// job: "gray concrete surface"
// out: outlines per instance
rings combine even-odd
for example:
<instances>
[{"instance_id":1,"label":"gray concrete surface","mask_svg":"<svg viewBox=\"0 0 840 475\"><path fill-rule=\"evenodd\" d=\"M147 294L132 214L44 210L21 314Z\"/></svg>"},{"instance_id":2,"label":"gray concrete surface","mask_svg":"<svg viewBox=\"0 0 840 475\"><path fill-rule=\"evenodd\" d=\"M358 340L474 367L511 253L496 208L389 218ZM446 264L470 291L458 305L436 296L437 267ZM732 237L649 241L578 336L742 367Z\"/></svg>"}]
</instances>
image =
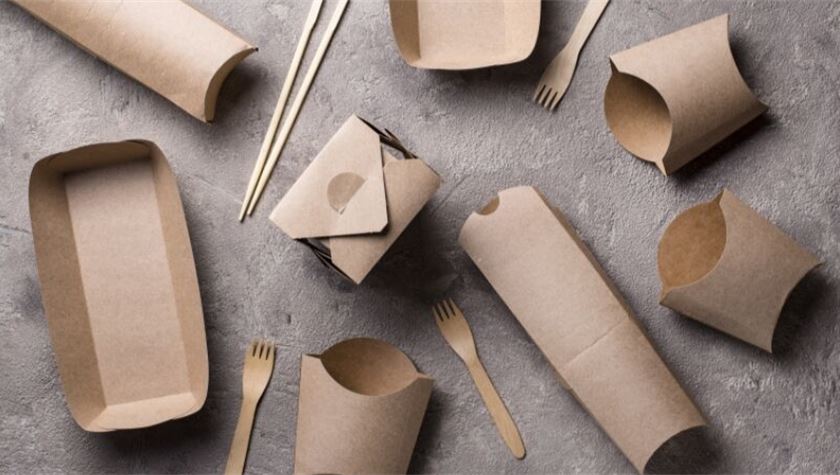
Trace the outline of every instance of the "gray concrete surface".
<instances>
[{"instance_id":1,"label":"gray concrete surface","mask_svg":"<svg viewBox=\"0 0 840 475\"><path fill-rule=\"evenodd\" d=\"M838 265L840 258L840 2L827 0L751 1L614 0L586 48L573 83L557 113L551 116L527 101L542 69L570 35L584 1L546 1L536 52L522 64L468 72L417 71L402 62L391 37L387 6L378 0L353 1L318 77L256 218L241 226L234 218L308 6L301 1L200 2L199 7L257 44L261 50L235 70L223 88L215 125L201 124L161 98L70 44L10 3L0 2L0 419L0 472L221 472L239 409L241 349L255 335L274 339L280 343L275 374L258 414L247 468L250 473L289 473L293 461L299 357L352 336L379 337L400 347L437 382L411 465L412 472L632 472L632 467L579 405L560 386L551 368L455 241L465 217L499 189L520 184L535 184L567 214L629 302L662 355L708 419L710 427L669 445L652 461L652 471L723 472L840 472L840 377ZM156 142L169 157L180 183L201 284L211 368L209 394L205 407L192 417L144 430L102 434L85 433L76 426L65 407L40 299L27 205L27 176L37 158L84 144L141 137ZM608 54L725 12L732 13L731 35L736 57L748 83L771 108L765 116L670 179L624 152L609 133L602 114L602 94L609 76ZM392 130L445 177L443 188L362 286L351 286L325 270L305 248L286 238L265 217L333 132L353 112ZM783 312L778 353L772 356L678 315L657 304L656 242L667 224L682 209L710 197L726 186L826 261L795 290ZM445 294L455 298L470 317L484 362L519 426L529 453L523 462L514 461L500 441L465 370L440 337L429 314L429 303Z\"/></svg>"}]
</instances>

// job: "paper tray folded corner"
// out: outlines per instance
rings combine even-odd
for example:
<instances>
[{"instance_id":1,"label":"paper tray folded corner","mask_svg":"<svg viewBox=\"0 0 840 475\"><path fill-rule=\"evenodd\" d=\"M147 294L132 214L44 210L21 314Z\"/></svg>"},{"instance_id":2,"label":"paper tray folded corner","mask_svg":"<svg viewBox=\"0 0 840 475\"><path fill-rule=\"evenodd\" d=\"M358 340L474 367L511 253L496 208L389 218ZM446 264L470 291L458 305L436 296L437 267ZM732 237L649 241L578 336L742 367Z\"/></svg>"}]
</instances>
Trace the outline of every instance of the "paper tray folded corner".
<instances>
[{"instance_id":1,"label":"paper tray folded corner","mask_svg":"<svg viewBox=\"0 0 840 475\"><path fill-rule=\"evenodd\" d=\"M638 470L642 472L650 457L666 440L690 428L706 425L703 417L658 355L617 290L565 217L533 187L518 187L502 191L486 206L469 217L461 230L459 242L555 369L564 385L593 417Z\"/></svg>"},{"instance_id":2,"label":"paper tray folded corner","mask_svg":"<svg viewBox=\"0 0 840 475\"><path fill-rule=\"evenodd\" d=\"M32 228L42 298L61 381L72 416L83 429L96 432L144 427L192 414L202 407L207 394L208 366L204 324L194 260L176 180L162 152L149 141L127 141L86 146L44 158L35 164L30 178L29 199Z\"/></svg>"},{"instance_id":3,"label":"paper tray folded corner","mask_svg":"<svg viewBox=\"0 0 840 475\"><path fill-rule=\"evenodd\" d=\"M745 204L729 191L725 189L711 201L697 205L681 213L668 227L660 240L658 252L658 268L663 287L660 302L669 308L772 353L772 340L782 308L790 293L806 274L820 264L819 259Z\"/></svg>"},{"instance_id":4,"label":"paper tray folded corner","mask_svg":"<svg viewBox=\"0 0 840 475\"><path fill-rule=\"evenodd\" d=\"M388 343L373 339L357 338L338 343L320 355L307 355L302 358L301 367L299 403L295 451L295 473L406 473L430 396L433 382L431 378L418 372L406 355Z\"/></svg>"}]
</instances>

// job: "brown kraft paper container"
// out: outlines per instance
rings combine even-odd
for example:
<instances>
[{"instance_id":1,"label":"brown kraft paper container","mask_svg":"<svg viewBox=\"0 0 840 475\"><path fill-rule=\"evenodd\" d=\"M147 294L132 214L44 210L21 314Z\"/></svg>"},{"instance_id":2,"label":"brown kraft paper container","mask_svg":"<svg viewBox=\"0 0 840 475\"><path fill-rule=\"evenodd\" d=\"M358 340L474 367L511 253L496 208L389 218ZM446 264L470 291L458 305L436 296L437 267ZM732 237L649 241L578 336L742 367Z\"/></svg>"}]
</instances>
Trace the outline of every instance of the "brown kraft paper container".
<instances>
[{"instance_id":1,"label":"brown kraft paper container","mask_svg":"<svg viewBox=\"0 0 840 475\"><path fill-rule=\"evenodd\" d=\"M613 284L562 214L551 206L535 188L524 186L504 190L485 207L468 218L460 233L459 242L559 374L562 383L594 418L639 472L643 472L650 457L661 445L678 433L705 424L704 419L654 349Z\"/></svg>"},{"instance_id":2,"label":"brown kraft paper container","mask_svg":"<svg viewBox=\"0 0 840 475\"><path fill-rule=\"evenodd\" d=\"M754 96L741 76L731 52L728 36L729 15L722 15L610 56L612 76L606 89L604 103L607 123L618 141L628 152L644 160L655 163L663 174L671 174L764 112L768 108Z\"/></svg>"},{"instance_id":3,"label":"brown kraft paper container","mask_svg":"<svg viewBox=\"0 0 840 475\"><path fill-rule=\"evenodd\" d=\"M676 311L772 353L773 335L781 310L791 291L803 277L821 262L817 258L741 201L726 189L710 202L701 204L684 211L668 226L659 243L658 258L659 275L663 286L660 303Z\"/></svg>"},{"instance_id":4,"label":"brown kraft paper container","mask_svg":"<svg viewBox=\"0 0 840 475\"><path fill-rule=\"evenodd\" d=\"M357 338L338 343L320 355L306 355L302 357L295 455L295 473L317 474L406 473L430 396L433 380L417 371L406 355L388 343L373 339Z\"/></svg>"},{"instance_id":5,"label":"brown kraft paper container","mask_svg":"<svg viewBox=\"0 0 840 475\"><path fill-rule=\"evenodd\" d=\"M406 150L390 132L381 132L355 115L349 118L292 186L272 212L269 219L291 237L309 246L323 263L356 283L360 283L425 205L440 185L441 179L429 166ZM382 146L387 145L401 152L405 158L397 159Z\"/></svg>"},{"instance_id":6,"label":"brown kraft paper container","mask_svg":"<svg viewBox=\"0 0 840 475\"><path fill-rule=\"evenodd\" d=\"M177 0L155 1L151 2L79 0L66 1L12 0L16 4L83 49L160 94L191 115L205 122L213 121L218 93L224 80L236 65L256 48L186 3Z\"/></svg>"},{"instance_id":7,"label":"brown kraft paper container","mask_svg":"<svg viewBox=\"0 0 840 475\"><path fill-rule=\"evenodd\" d=\"M202 407L207 393L208 365L203 315L192 252L176 181L162 152L151 142L131 141L91 145L50 156L37 162L30 177L30 212L42 297L58 368L71 415L83 429L95 432L145 427L194 413Z\"/></svg>"},{"instance_id":8,"label":"brown kraft paper container","mask_svg":"<svg viewBox=\"0 0 840 475\"><path fill-rule=\"evenodd\" d=\"M400 54L407 63L413 67L425 69L463 70L513 63L526 59L534 49L539 31L541 8L541 0L390 0L389 5L392 29Z\"/></svg>"}]
</instances>

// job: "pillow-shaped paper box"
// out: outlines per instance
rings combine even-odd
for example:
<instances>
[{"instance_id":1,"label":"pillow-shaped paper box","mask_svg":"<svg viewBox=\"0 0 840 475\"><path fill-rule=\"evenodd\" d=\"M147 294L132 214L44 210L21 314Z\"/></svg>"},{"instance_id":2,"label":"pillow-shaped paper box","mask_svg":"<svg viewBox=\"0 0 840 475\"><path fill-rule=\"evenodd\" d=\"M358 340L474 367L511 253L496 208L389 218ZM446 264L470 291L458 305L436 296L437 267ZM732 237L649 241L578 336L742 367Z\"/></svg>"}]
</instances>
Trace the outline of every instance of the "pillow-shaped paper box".
<instances>
[{"instance_id":1,"label":"pillow-shaped paper box","mask_svg":"<svg viewBox=\"0 0 840 475\"><path fill-rule=\"evenodd\" d=\"M729 15L723 15L615 54L611 56L612 74L605 92L604 104L607 123L617 140L627 151L644 160L655 163L663 174L671 174L764 112L768 108L754 96L741 76L730 50L728 34Z\"/></svg>"},{"instance_id":2,"label":"pillow-shaped paper box","mask_svg":"<svg viewBox=\"0 0 840 475\"><path fill-rule=\"evenodd\" d=\"M270 215L270 219L287 234L309 246L323 263L356 283L360 283L420 211L439 187L441 179L428 165L405 149L398 139L389 132L381 132L368 123L352 115L331 139L284 196ZM402 153L403 159L395 158L383 145L388 146Z\"/></svg>"},{"instance_id":3,"label":"pillow-shaped paper box","mask_svg":"<svg viewBox=\"0 0 840 475\"><path fill-rule=\"evenodd\" d=\"M791 291L806 274L819 264L818 258L805 249L727 190L723 191L710 202L697 205L683 212L668 226L659 243L658 264L662 285L661 304L699 321L770 352L775 328L782 308Z\"/></svg>"},{"instance_id":4,"label":"pillow-shaped paper box","mask_svg":"<svg viewBox=\"0 0 840 475\"><path fill-rule=\"evenodd\" d=\"M37 162L31 174L29 193L31 221L43 302L62 385L72 416L83 429L96 432L144 427L192 414L202 407L207 394L208 364L203 315L192 251L176 180L162 152L153 144L142 140L91 145L50 156Z\"/></svg>"}]
</instances>

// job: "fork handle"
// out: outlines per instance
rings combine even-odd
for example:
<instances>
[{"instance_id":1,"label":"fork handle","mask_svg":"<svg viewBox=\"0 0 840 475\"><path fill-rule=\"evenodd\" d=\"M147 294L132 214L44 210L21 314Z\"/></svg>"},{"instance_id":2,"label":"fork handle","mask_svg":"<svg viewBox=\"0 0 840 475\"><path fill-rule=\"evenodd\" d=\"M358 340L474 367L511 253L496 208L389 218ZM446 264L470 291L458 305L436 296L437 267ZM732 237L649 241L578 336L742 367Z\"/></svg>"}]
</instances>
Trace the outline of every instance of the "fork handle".
<instances>
[{"instance_id":1,"label":"fork handle","mask_svg":"<svg viewBox=\"0 0 840 475\"><path fill-rule=\"evenodd\" d=\"M247 399L243 399L239 417L225 470L225 475L241 475L243 472L256 410L256 401L252 401Z\"/></svg>"},{"instance_id":2,"label":"fork handle","mask_svg":"<svg viewBox=\"0 0 840 475\"><path fill-rule=\"evenodd\" d=\"M494 422L501 437L517 459L522 459L525 455L525 448L518 429L504 404L493 385L492 382L480 361L477 360L473 363L467 365L470 374Z\"/></svg>"},{"instance_id":3,"label":"fork handle","mask_svg":"<svg viewBox=\"0 0 840 475\"><path fill-rule=\"evenodd\" d=\"M610 0L590 0L586 6L566 46L573 48L578 55L593 30Z\"/></svg>"}]
</instances>

